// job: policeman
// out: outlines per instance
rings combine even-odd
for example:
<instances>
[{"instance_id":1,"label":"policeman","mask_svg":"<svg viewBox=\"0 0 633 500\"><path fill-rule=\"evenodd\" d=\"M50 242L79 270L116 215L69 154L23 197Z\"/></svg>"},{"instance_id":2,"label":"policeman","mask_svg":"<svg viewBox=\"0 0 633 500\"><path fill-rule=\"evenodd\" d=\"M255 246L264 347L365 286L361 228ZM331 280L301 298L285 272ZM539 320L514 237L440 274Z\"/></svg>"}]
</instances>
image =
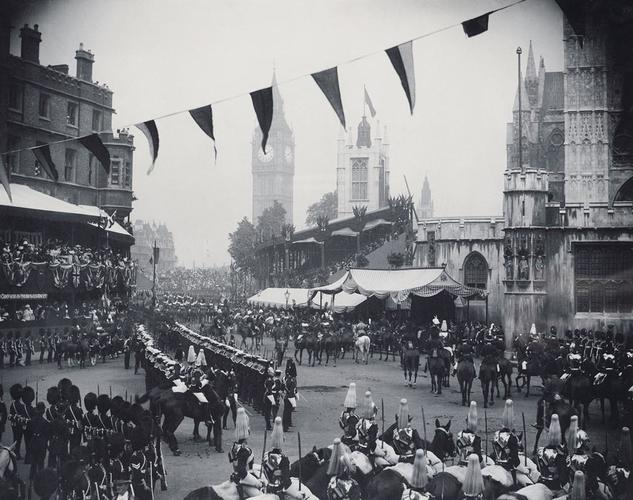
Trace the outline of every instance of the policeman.
<instances>
[{"instance_id":1,"label":"policeman","mask_svg":"<svg viewBox=\"0 0 633 500\"><path fill-rule=\"evenodd\" d=\"M228 455L229 461L233 468L233 472L231 476L231 480L238 485L238 489L242 485L246 485L260 489L262 483L253 475L252 471L254 460L254 455L252 450L248 445L247 440L250 433L249 424L249 420L244 408L240 407L237 412L235 432L235 441Z\"/></svg>"},{"instance_id":2,"label":"policeman","mask_svg":"<svg viewBox=\"0 0 633 500\"><path fill-rule=\"evenodd\" d=\"M500 465L511 473L514 482L516 485L516 468L519 464L519 440L514 431L514 414L513 401L508 399L505 404L504 412L502 421L503 425L501 429L495 433L493 444L493 458L496 464Z\"/></svg>"},{"instance_id":3,"label":"policeman","mask_svg":"<svg viewBox=\"0 0 633 500\"><path fill-rule=\"evenodd\" d=\"M328 467L327 473L331 478L328 484L327 491L327 496L328 500L361 500L361 492L360 487L351 475L352 469L351 459L348 454L344 452L341 440L337 438L334 442L333 448Z\"/></svg>"},{"instance_id":4,"label":"policeman","mask_svg":"<svg viewBox=\"0 0 633 500\"><path fill-rule=\"evenodd\" d=\"M284 405L282 419L284 428L284 432L288 432L290 427L292 427L292 413L296 405L296 393L297 395L296 377L286 375L284 383Z\"/></svg>"},{"instance_id":5,"label":"policeman","mask_svg":"<svg viewBox=\"0 0 633 500\"><path fill-rule=\"evenodd\" d=\"M44 329L40 329L40 336L38 340L39 347L40 351L39 364L43 364L44 360L44 353L46 349L47 343L46 335ZM49 329L49 333L50 335L50 331Z\"/></svg>"},{"instance_id":6,"label":"policeman","mask_svg":"<svg viewBox=\"0 0 633 500\"><path fill-rule=\"evenodd\" d=\"M271 437L271 450L265 454L264 461L262 465L264 473L268 482L266 489L266 493L278 494L284 491L291 485L290 474L290 465L289 460L282 450L283 444L283 431L281 418L277 417L274 422L274 426Z\"/></svg>"},{"instance_id":7,"label":"policeman","mask_svg":"<svg viewBox=\"0 0 633 500\"><path fill-rule=\"evenodd\" d=\"M393 446L396 453L400 455L399 462L413 463L416 450L423 448L423 443L417 431L410 426L410 417L408 403L407 399L401 399L398 413L396 417L396 424L393 433Z\"/></svg>"},{"instance_id":8,"label":"policeman","mask_svg":"<svg viewBox=\"0 0 633 500\"><path fill-rule=\"evenodd\" d=\"M32 332L28 331L24 346L25 354L25 365L27 366L31 366L31 361L32 355L36 353L35 352L33 341L31 337L31 333Z\"/></svg>"},{"instance_id":9,"label":"policeman","mask_svg":"<svg viewBox=\"0 0 633 500\"><path fill-rule=\"evenodd\" d=\"M480 461L482 460L481 443L480 437L476 434L478 425L477 405L475 401L471 401L467 417L467 424L466 428L457 434L456 446L457 448L459 459L459 465L466 466L468 461L468 456L474 453L478 456Z\"/></svg>"},{"instance_id":10,"label":"policeman","mask_svg":"<svg viewBox=\"0 0 633 500\"><path fill-rule=\"evenodd\" d=\"M44 466L48 443L50 432L50 422L43 417L46 410L44 402L38 402L35 408L33 417L29 423L29 432L31 436L28 452L31 464L29 476L29 480L33 480L35 476Z\"/></svg>"},{"instance_id":11,"label":"policeman","mask_svg":"<svg viewBox=\"0 0 633 500\"><path fill-rule=\"evenodd\" d=\"M539 447L537 454L537 464L541 474L539 481L547 486L550 490L555 491L561 490L568 481L568 475L565 452L562 445L562 437L558 414L552 414L548 435L548 444L544 447Z\"/></svg>"}]
</instances>

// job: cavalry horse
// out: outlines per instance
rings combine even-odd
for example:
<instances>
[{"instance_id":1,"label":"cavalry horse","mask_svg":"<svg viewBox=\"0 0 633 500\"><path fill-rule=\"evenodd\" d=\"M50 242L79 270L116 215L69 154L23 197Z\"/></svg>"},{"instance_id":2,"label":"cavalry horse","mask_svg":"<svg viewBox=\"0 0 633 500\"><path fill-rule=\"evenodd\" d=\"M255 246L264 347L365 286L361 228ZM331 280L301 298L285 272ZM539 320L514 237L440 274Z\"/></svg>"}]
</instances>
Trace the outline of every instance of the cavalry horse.
<instances>
[{"instance_id":1,"label":"cavalry horse","mask_svg":"<svg viewBox=\"0 0 633 500\"><path fill-rule=\"evenodd\" d=\"M318 356L319 346L320 341L319 340L316 333L312 332L308 333L304 332L296 336L294 343L295 345L295 351L294 356L299 365L302 365L303 351L306 350L308 354L308 366L315 366L315 363Z\"/></svg>"},{"instance_id":2,"label":"cavalry horse","mask_svg":"<svg viewBox=\"0 0 633 500\"><path fill-rule=\"evenodd\" d=\"M410 387L416 388L417 379L420 362L420 354L417 347L414 344L410 339L403 348L403 366L405 382ZM406 381L408 376L408 382ZM413 383L412 380L412 375L413 377Z\"/></svg>"},{"instance_id":3,"label":"cavalry horse","mask_svg":"<svg viewBox=\"0 0 633 500\"><path fill-rule=\"evenodd\" d=\"M367 366L368 362L371 346L371 338L367 335L354 335L354 357L356 364L361 362Z\"/></svg>"},{"instance_id":4,"label":"cavalry horse","mask_svg":"<svg viewBox=\"0 0 633 500\"><path fill-rule=\"evenodd\" d=\"M462 406L469 406L471 399L471 393L472 383L476 375L473 361L470 356L467 356L458 362L456 371L457 377L462 397Z\"/></svg>"},{"instance_id":5,"label":"cavalry horse","mask_svg":"<svg viewBox=\"0 0 633 500\"><path fill-rule=\"evenodd\" d=\"M319 344L319 351L318 355L319 359L319 365L321 365L322 361L323 354L325 353L326 359L326 365L327 367L329 362L331 356L333 360L333 366L336 367L336 363L338 356L338 337L332 333L328 332L323 334Z\"/></svg>"},{"instance_id":6,"label":"cavalry horse","mask_svg":"<svg viewBox=\"0 0 633 500\"><path fill-rule=\"evenodd\" d=\"M388 361L390 351L394 362L397 349L397 339L395 334L391 328L382 327L373 335L372 350L371 355L372 359L375 351L379 351L379 360L382 360L383 352L385 357L385 361Z\"/></svg>"},{"instance_id":7,"label":"cavalry horse","mask_svg":"<svg viewBox=\"0 0 633 500\"><path fill-rule=\"evenodd\" d=\"M431 378L431 391L441 396L443 382L449 373L450 358L451 354L446 348L438 349L435 353L431 352L427 358L427 365Z\"/></svg>"}]
</instances>

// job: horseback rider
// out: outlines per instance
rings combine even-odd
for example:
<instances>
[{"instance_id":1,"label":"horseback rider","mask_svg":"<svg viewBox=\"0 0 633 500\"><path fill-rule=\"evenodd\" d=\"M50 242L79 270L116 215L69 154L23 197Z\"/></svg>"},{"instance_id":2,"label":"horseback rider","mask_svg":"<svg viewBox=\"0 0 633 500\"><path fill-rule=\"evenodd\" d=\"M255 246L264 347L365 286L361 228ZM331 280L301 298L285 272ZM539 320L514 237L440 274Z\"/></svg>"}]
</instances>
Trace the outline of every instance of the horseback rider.
<instances>
[{"instance_id":1,"label":"horseback rider","mask_svg":"<svg viewBox=\"0 0 633 500\"><path fill-rule=\"evenodd\" d=\"M423 448L423 443L417 431L410 426L410 417L407 399L402 398L400 402L399 412L396 417L396 424L393 433L393 447L397 454L400 455L399 462L413 463L416 450Z\"/></svg>"},{"instance_id":2,"label":"horseback rider","mask_svg":"<svg viewBox=\"0 0 633 500\"><path fill-rule=\"evenodd\" d=\"M378 437L378 426L375 419L378 409L373 401L372 396L370 391L366 391L362 412L362 417L357 426L359 441L357 447L358 451L364 453L368 458L373 467L375 467L374 461L376 449L376 444Z\"/></svg>"},{"instance_id":3,"label":"horseback rider","mask_svg":"<svg viewBox=\"0 0 633 500\"><path fill-rule=\"evenodd\" d=\"M429 496L425 493L425 489L428 483L428 479L427 462L425 453L423 450L417 449L415 456L411 480L409 483L409 487L404 489L400 500L428 500Z\"/></svg>"},{"instance_id":4,"label":"horseback rider","mask_svg":"<svg viewBox=\"0 0 633 500\"><path fill-rule=\"evenodd\" d=\"M266 489L266 493L278 494L284 491L291 485L290 474L290 465L289 460L282 450L284 437L281 416L275 419L273 430L271 436L271 450L265 454L264 460L262 465L264 473L268 482Z\"/></svg>"},{"instance_id":5,"label":"horseback rider","mask_svg":"<svg viewBox=\"0 0 633 500\"><path fill-rule=\"evenodd\" d=\"M229 461L234 469L230 479L237 484L246 484L261 489L261 482L254 477L252 471L254 460L254 455L252 450L248 445L247 440L250 433L249 424L249 419L244 408L240 407L237 412L235 432L235 441L228 455Z\"/></svg>"},{"instance_id":6,"label":"horseback rider","mask_svg":"<svg viewBox=\"0 0 633 500\"><path fill-rule=\"evenodd\" d=\"M577 416L572 416L570 422L570 426L567 432L566 439L569 456L569 469L570 474L574 474L576 471L580 471L586 474L586 466L590 451L590 442L589 437L585 431L579 428Z\"/></svg>"},{"instance_id":7,"label":"horseback rider","mask_svg":"<svg viewBox=\"0 0 633 500\"><path fill-rule=\"evenodd\" d=\"M614 486L615 494L623 493L627 490L627 486L633 467L633 453L630 432L628 427L623 427L621 436L615 458L615 464L610 467L608 475Z\"/></svg>"},{"instance_id":8,"label":"horseback rider","mask_svg":"<svg viewBox=\"0 0 633 500\"><path fill-rule=\"evenodd\" d=\"M480 500L483 498L484 490L483 476L482 475L479 458L475 454L471 454L467 460L467 469L462 488L463 496L464 500Z\"/></svg>"},{"instance_id":9,"label":"horseback rider","mask_svg":"<svg viewBox=\"0 0 633 500\"><path fill-rule=\"evenodd\" d=\"M341 439L342 442L352 450L356 449L359 442L359 434L357 428L360 420L358 415L356 415L355 410L357 405L356 400L356 385L353 381L349 386L344 403L345 409L341 414L339 420L339 424L344 433Z\"/></svg>"},{"instance_id":10,"label":"horseback rider","mask_svg":"<svg viewBox=\"0 0 633 500\"><path fill-rule=\"evenodd\" d=\"M361 491L359 485L351 476L351 470L352 466L350 457L344 450L340 439L335 438L333 448L328 467L327 473L331 478L327 487L327 496L328 500L361 500Z\"/></svg>"},{"instance_id":11,"label":"horseback rider","mask_svg":"<svg viewBox=\"0 0 633 500\"><path fill-rule=\"evenodd\" d=\"M553 414L551 417L548 435L548 444L544 447L539 447L537 454L537 464L541 474L539 481L547 486L550 490L555 491L561 490L568 481L568 474L565 451L562 444L562 437L558 414Z\"/></svg>"},{"instance_id":12,"label":"horseback rider","mask_svg":"<svg viewBox=\"0 0 633 500\"><path fill-rule=\"evenodd\" d=\"M467 427L457 434L456 446L458 451L459 461L459 465L466 466L470 455L474 453L478 456L480 461L482 460L481 443L481 439L477 434L478 419L476 402L471 401L467 417Z\"/></svg>"},{"instance_id":13,"label":"horseback rider","mask_svg":"<svg viewBox=\"0 0 633 500\"><path fill-rule=\"evenodd\" d=\"M495 433L493 444L493 458L496 464L500 465L511 473L514 482L516 485L516 467L520 464L519 455L520 442L514 430L514 409L512 400L508 399L505 404L504 412L502 421L503 425L501 429Z\"/></svg>"}]
</instances>

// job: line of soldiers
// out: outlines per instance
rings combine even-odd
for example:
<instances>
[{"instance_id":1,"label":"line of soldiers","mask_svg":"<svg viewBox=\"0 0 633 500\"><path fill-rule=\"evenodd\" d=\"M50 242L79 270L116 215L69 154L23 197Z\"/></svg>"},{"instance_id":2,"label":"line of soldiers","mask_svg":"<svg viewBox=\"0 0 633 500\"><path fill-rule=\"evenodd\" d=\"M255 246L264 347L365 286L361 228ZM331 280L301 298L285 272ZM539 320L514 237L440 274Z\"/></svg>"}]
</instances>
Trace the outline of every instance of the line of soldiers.
<instances>
[{"instance_id":1,"label":"line of soldiers","mask_svg":"<svg viewBox=\"0 0 633 500\"><path fill-rule=\"evenodd\" d=\"M17 459L21 459L22 441L25 445L25 463L30 464L29 487L33 484L38 495L44 499L53 494L58 483L61 492L68 497L94 494L94 498L111 499L129 490L140 499L153 499L152 487L159 480L164 491L167 487L160 441L160 429L150 412L120 397L90 392L83 397L83 408L79 388L66 378L62 378L57 386L50 387L46 394L47 407L38 397L32 387L15 384L10 388L11 401L8 413L14 441L14 451ZM57 482L48 480L51 470L55 471Z\"/></svg>"},{"instance_id":2,"label":"line of soldiers","mask_svg":"<svg viewBox=\"0 0 633 500\"><path fill-rule=\"evenodd\" d=\"M35 343L28 331L23 339L19 331L5 333L0 334L0 368L5 368L5 357L9 356L8 363L9 367L20 366L30 366L32 357L35 353Z\"/></svg>"}]
</instances>

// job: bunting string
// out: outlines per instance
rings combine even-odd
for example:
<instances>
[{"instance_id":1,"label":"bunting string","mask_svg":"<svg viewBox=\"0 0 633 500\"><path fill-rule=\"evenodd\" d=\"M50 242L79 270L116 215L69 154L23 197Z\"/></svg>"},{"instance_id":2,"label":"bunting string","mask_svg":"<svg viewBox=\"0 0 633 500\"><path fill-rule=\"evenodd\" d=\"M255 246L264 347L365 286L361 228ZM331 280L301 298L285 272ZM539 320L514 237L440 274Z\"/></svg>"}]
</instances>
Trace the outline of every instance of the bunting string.
<instances>
[{"instance_id":1,"label":"bunting string","mask_svg":"<svg viewBox=\"0 0 633 500\"><path fill-rule=\"evenodd\" d=\"M391 46L399 46L436 35L461 26L467 34L465 24L471 21L480 19L510 8L525 2L527 0L516 0L513 2L489 11L462 22L455 23L427 32L405 41ZM30 150L34 150L68 142L79 141L94 134L92 133L81 136L73 137L4 152L0 154L5 155ZM145 124L159 120L190 112L190 110L200 108L195 106L184 109L167 113L153 118L153 119L133 123L117 127L122 129ZM268 85L259 89L240 93L232 95L204 104L203 106L212 106L252 95L260 91L270 88ZM385 49L381 48L346 60L336 65L337 67L350 64L371 57L380 53L384 53ZM313 71L311 72L302 74L283 80L276 85L278 86L286 85L301 79L311 77L320 71ZM155 161L157 151L151 151L153 161ZM112 133L112 130L103 130L102 133Z\"/></svg>"}]
</instances>

